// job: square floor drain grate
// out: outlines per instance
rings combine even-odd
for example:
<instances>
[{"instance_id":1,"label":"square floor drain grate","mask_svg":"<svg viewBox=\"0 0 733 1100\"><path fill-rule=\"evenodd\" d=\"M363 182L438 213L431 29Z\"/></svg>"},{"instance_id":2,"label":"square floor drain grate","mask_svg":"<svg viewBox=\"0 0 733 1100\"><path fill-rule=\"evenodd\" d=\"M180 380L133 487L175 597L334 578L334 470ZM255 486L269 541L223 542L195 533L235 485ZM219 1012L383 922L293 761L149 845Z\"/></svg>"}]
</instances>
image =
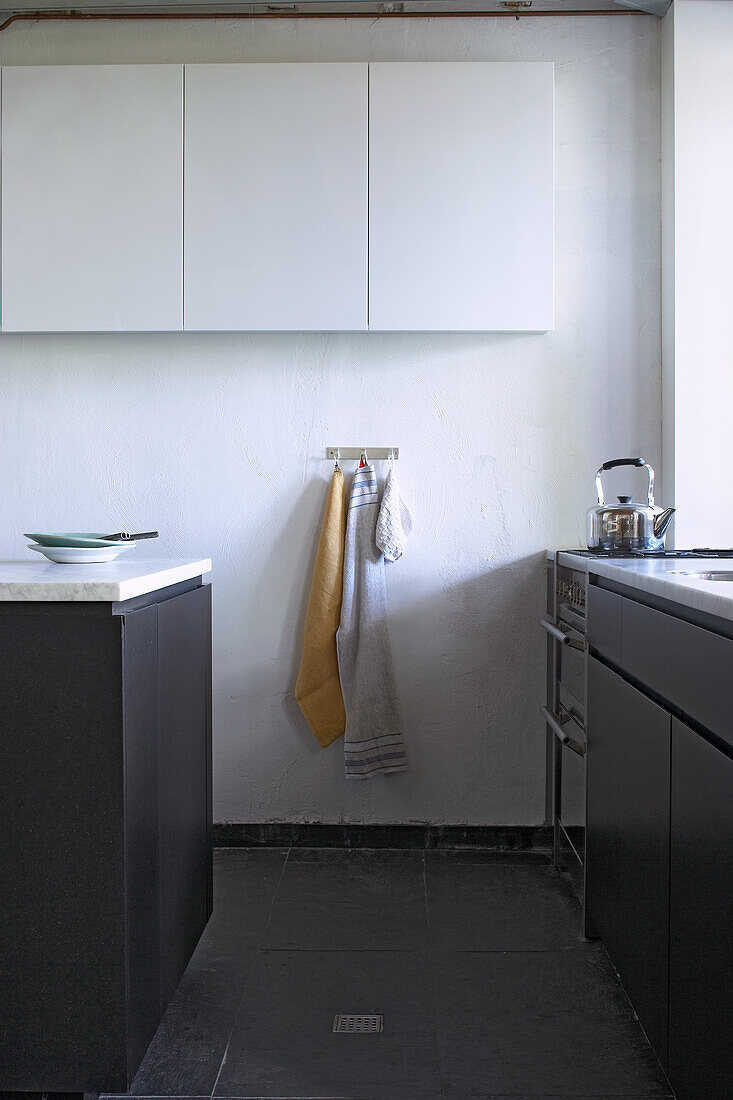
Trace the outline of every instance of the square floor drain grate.
<instances>
[{"instance_id":1,"label":"square floor drain grate","mask_svg":"<svg viewBox=\"0 0 733 1100\"><path fill-rule=\"evenodd\" d=\"M338 1014L334 1016L333 1033L378 1033L383 1031L384 1021L383 1015L353 1014Z\"/></svg>"}]
</instances>

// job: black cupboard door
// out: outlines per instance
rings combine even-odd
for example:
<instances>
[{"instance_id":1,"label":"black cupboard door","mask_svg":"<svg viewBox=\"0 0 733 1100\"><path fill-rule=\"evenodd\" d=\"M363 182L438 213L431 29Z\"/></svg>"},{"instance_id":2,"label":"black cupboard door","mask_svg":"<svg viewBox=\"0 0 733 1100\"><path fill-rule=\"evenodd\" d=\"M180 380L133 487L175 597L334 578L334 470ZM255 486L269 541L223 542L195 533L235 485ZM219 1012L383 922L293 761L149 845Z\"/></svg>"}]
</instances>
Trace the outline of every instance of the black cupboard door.
<instances>
[{"instance_id":1,"label":"black cupboard door","mask_svg":"<svg viewBox=\"0 0 733 1100\"><path fill-rule=\"evenodd\" d=\"M661 1062L666 1065L668 1016L669 884L670 715L596 659L588 659L586 910L607 948L636 1011Z\"/></svg>"},{"instance_id":2,"label":"black cupboard door","mask_svg":"<svg viewBox=\"0 0 733 1100\"><path fill-rule=\"evenodd\" d=\"M101 1091L125 1088L125 946L122 707L122 634L119 622L94 604L4 604L0 616L0 951L0 1088L4 1093Z\"/></svg>"},{"instance_id":3,"label":"black cupboard door","mask_svg":"<svg viewBox=\"0 0 733 1100\"><path fill-rule=\"evenodd\" d=\"M125 911L127 934L127 1082L125 1088L129 1086L160 1021L160 947L159 906L158 673L157 604L123 614L123 676L125 800Z\"/></svg>"},{"instance_id":4,"label":"black cupboard door","mask_svg":"<svg viewBox=\"0 0 733 1100\"><path fill-rule=\"evenodd\" d=\"M675 718L672 727L670 984L669 1078L680 1100L729 1100L733 1093L733 897L733 760Z\"/></svg>"},{"instance_id":5,"label":"black cupboard door","mask_svg":"<svg viewBox=\"0 0 733 1100\"><path fill-rule=\"evenodd\" d=\"M159 762L160 983L161 1009L165 1008L182 975L211 912L211 588L207 585L158 604Z\"/></svg>"}]
</instances>

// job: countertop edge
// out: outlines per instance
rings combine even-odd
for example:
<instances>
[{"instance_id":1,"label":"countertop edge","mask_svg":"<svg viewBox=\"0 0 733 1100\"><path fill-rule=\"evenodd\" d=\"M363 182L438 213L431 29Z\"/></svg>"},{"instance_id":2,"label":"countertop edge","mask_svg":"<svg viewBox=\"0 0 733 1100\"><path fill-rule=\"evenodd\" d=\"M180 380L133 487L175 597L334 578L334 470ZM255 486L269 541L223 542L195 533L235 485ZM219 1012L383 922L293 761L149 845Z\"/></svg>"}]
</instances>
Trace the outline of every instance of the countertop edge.
<instances>
[{"instance_id":1,"label":"countertop edge","mask_svg":"<svg viewBox=\"0 0 733 1100\"><path fill-rule=\"evenodd\" d=\"M212 567L211 558L205 558L166 565L165 559L160 559L160 567L156 568L155 561L140 562L140 574L111 580L95 580L91 574L88 580L81 579L63 580L64 564L52 567L59 570L59 579L29 579L0 581L0 602L11 603L40 602L121 602L162 589L209 573Z\"/></svg>"},{"instance_id":2,"label":"countertop edge","mask_svg":"<svg viewBox=\"0 0 733 1100\"><path fill-rule=\"evenodd\" d=\"M167 579L162 583L157 583L151 586L146 582L150 580L160 580L162 574L154 574L147 578L138 578L119 582L120 595L115 599L120 602L188 580L207 573L211 571L211 559L202 559L189 565L172 567L162 571Z\"/></svg>"},{"instance_id":3,"label":"countertop edge","mask_svg":"<svg viewBox=\"0 0 733 1100\"><path fill-rule=\"evenodd\" d=\"M688 569L701 572L722 567L719 559L668 559L664 562L644 561L628 562L624 565L617 561L589 559L587 566L589 574L605 578L630 589L648 593L683 607L690 608L727 621L733 621L733 582L724 581L720 582L700 580L694 577L670 576L673 571Z\"/></svg>"}]
</instances>

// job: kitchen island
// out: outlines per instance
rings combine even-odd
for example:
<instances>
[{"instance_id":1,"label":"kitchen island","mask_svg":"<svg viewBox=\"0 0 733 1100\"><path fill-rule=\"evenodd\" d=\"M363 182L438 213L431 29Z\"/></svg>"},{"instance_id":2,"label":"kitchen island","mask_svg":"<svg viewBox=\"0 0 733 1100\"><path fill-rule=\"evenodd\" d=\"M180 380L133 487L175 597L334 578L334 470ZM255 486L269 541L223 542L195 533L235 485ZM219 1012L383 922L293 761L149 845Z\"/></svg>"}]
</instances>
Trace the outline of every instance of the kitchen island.
<instances>
[{"instance_id":1,"label":"kitchen island","mask_svg":"<svg viewBox=\"0 0 733 1100\"><path fill-rule=\"evenodd\" d=\"M600 934L679 1100L713 1100L733 1095L733 996L728 975L733 972L733 581L706 579L703 574L726 572L733 562L718 558L648 559L609 559L560 554L559 562L588 573L587 604L588 665L586 691L587 775L585 897L588 933Z\"/></svg>"},{"instance_id":2,"label":"kitchen island","mask_svg":"<svg viewBox=\"0 0 733 1100\"><path fill-rule=\"evenodd\" d=\"M28 562L0 562L0 883L0 1092L86 1093L126 1091L211 913L211 588L202 581L212 566L209 560L163 559L76 566Z\"/></svg>"}]
</instances>

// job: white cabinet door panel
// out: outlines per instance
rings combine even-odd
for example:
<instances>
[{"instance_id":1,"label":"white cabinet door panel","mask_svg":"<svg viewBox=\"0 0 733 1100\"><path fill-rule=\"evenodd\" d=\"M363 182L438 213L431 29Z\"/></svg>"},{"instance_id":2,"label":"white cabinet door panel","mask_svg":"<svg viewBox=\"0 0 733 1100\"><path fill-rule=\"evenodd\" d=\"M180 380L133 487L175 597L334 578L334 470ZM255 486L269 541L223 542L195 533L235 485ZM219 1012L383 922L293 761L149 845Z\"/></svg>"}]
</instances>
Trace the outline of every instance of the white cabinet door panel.
<instances>
[{"instance_id":1,"label":"white cabinet door panel","mask_svg":"<svg viewBox=\"0 0 733 1100\"><path fill-rule=\"evenodd\" d=\"M367 328L367 233L368 71L366 64L262 64L186 65L185 307L183 324L187 330L355 330Z\"/></svg>"},{"instance_id":2,"label":"white cabinet door panel","mask_svg":"<svg viewBox=\"0 0 733 1100\"><path fill-rule=\"evenodd\" d=\"M181 330L182 322L182 65L4 67L2 93L2 331L124 331Z\"/></svg>"},{"instance_id":3,"label":"white cabinet door panel","mask_svg":"<svg viewBox=\"0 0 733 1100\"><path fill-rule=\"evenodd\" d=\"M552 63L468 63L379 63L370 65L370 329L417 330L545 331L553 327L554 76Z\"/></svg>"}]
</instances>

